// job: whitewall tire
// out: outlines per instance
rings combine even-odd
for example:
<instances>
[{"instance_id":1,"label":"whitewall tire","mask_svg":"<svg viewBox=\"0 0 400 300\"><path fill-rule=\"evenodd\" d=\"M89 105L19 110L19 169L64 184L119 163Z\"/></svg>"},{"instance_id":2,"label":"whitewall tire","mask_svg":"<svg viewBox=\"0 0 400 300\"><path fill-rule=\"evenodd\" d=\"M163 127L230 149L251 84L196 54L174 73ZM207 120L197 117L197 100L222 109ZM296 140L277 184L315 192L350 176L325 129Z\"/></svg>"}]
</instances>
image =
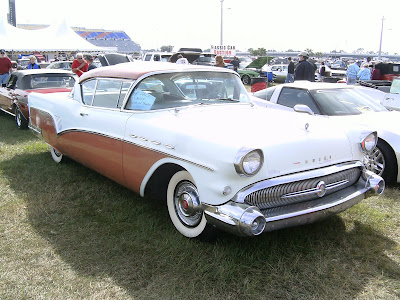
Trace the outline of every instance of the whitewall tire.
<instances>
[{"instance_id":1,"label":"whitewall tire","mask_svg":"<svg viewBox=\"0 0 400 300\"><path fill-rule=\"evenodd\" d=\"M62 154L56 150L56 149L51 146L50 145L50 150L52 158L56 163L60 163L61 162L63 158L63 154Z\"/></svg>"},{"instance_id":2,"label":"whitewall tire","mask_svg":"<svg viewBox=\"0 0 400 300\"><path fill-rule=\"evenodd\" d=\"M172 222L177 230L186 237L190 238L201 237L208 239L210 234L210 226L207 226L207 222L203 212L201 209L201 204L195 183L191 175L186 171L180 171L175 173L170 180L167 191L167 201L168 211Z\"/></svg>"}]
</instances>

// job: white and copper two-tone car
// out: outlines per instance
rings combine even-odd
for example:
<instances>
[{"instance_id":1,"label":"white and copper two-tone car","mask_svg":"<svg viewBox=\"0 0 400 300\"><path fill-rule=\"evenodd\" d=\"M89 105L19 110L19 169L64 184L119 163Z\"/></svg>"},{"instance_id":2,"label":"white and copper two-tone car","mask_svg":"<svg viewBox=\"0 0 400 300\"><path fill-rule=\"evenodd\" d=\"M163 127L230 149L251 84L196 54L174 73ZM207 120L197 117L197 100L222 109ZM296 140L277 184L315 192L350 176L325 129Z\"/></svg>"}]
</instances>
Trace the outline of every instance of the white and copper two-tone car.
<instances>
[{"instance_id":1,"label":"white and copper two-tone car","mask_svg":"<svg viewBox=\"0 0 400 300\"><path fill-rule=\"evenodd\" d=\"M81 76L71 93L29 94L30 128L49 145L53 159L60 163L65 155L144 196L154 192L166 198L169 215L176 229L185 236L207 238L218 228L240 235L252 236L277 229L312 222L349 208L368 196L383 193L384 179L365 169L362 163L364 152L372 151L376 144L376 132L354 128L346 132L331 127L322 119L303 114L296 114L261 108L253 104L237 73L228 69L204 66L178 65L171 63L135 61L114 66L98 68Z\"/></svg>"}]
</instances>

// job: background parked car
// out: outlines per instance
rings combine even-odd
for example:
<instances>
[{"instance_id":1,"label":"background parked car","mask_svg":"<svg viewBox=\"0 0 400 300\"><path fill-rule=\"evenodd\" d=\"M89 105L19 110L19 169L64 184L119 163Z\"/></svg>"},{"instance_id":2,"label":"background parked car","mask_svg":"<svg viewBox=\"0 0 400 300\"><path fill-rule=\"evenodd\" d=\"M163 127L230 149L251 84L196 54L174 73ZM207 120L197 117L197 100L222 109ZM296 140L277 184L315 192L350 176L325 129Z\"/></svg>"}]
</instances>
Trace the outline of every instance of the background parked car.
<instances>
[{"instance_id":1,"label":"background parked car","mask_svg":"<svg viewBox=\"0 0 400 300\"><path fill-rule=\"evenodd\" d=\"M373 153L367 155L365 163L368 169L383 177L387 183L400 182L400 174L398 161L400 161L400 112L389 111L379 103L379 100L370 97L370 88L333 83L314 83L303 81L297 81L290 84L284 84L268 88L254 93L254 102L261 106L290 111L294 112L295 110L317 115L329 120L338 127L343 126L366 125L371 126L377 130L379 139L377 146ZM273 103L272 107L269 103Z\"/></svg>"},{"instance_id":2,"label":"background parked car","mask_svg":"<svg viewBox=\"0 0 400 300\"><path fill-rule=\"evenodd\" d=\"M72 65L73 61L56 61L51 63L45 68L50 69L59 69L68 70L72 70Z\"/></svg>"},{"instance_id":3,"label":"background parked car","mask_svg":"<svg viewBox=\"0 0 400 300\"><path fill-rule=\"evenodd\" d=\"M11 115L15 117L17 125L21 130L27 128L29 116L27 95L32 92L41 93L67 92L71 91L77 77L72 72L64 70L34 69L35 70L20 70L16 71L11 74L5 87L0 87L0 111Z\"/></svg>"}]
</instances>

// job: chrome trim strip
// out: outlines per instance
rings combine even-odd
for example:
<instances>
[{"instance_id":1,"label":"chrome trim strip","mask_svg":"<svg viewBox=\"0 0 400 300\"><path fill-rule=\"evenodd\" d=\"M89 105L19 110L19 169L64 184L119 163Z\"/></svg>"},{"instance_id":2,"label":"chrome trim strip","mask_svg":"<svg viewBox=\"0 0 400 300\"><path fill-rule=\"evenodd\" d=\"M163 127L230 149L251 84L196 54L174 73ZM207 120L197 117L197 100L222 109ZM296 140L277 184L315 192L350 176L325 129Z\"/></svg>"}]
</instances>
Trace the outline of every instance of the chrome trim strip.
<instances>
[{"instance_id":1,"label":"chrome trim strip","mask_svg":"<svg viewBox=\"0 0 400 300\"><path fill-rule=\"evenodd\" d=\"M363 168L363 164L360 161L344 163L323 168L306 171L282 176L268 179L252 184L244 188L237 193L231 200L239 203L243 203L246 196L256 191L268 188L277 185L288 183L305 179L315 178L324 176L330 174L357 167Z\"/></svg>"},{"instance_id":2,"label":"chrome trim strip","mask_svg":"<svg viewBox=\"0 0 400 300\"><path fill-rule=\"evenodd\" d=\"M300 196L304 196L312 194L317 194L320 190L317 188L312 188L312 189L296 192L291 193L284 195L283 194L280 198L286 199L288 198L292 198ZM348 180L344 180L330 184L327 185L326 188L327 191L346 184L350 181Z\"/></svg>"},{"instance_id":3,"label":"chrome trim strip","mask_svg":"<svg viewBox=\"0 0 400 300\"><path fill-rule=\"evenodd\" d=\"M74 132L79 132L93 134L109 138L115 140L123 142L140 147L144 149L152 151L157 153L162 154L168 157L182 161L202 168L211 171L215 171L213 168L185 159L160 150L149 147L147 147L141 144L131 141L111 136L97 132L80 130L76 129L71 129L60 132L57 135L58 138L64 134ZM172 150L176 149L173 146L169 145L163 145L167 148Z\"/></svg>"}]
</instances>

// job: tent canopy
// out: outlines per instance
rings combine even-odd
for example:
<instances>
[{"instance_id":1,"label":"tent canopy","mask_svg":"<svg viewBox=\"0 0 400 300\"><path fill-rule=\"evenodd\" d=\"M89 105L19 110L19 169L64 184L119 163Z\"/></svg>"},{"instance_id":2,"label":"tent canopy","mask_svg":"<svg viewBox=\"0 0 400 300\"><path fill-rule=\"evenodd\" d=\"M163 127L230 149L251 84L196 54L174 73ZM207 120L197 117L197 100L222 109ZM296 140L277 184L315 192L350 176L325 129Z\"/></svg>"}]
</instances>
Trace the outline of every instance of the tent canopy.
<instances>
[{"instance_id":1,"label":"tent canopy","mask_svg":"<svg viewBox=\"0 0 400 300\"><path fill-rule=\"evenodd\" d=\"M111 49L99 47L92 44L81 37L74 32L64 19L60 23L51 25L46 28L35 30L29 30L17 28L7 23L4 18L0 18L0 48L9 51L21 52L46 51L82 51L86 52L91 51L105 52Z\"/></svg>"}]
</instances>

